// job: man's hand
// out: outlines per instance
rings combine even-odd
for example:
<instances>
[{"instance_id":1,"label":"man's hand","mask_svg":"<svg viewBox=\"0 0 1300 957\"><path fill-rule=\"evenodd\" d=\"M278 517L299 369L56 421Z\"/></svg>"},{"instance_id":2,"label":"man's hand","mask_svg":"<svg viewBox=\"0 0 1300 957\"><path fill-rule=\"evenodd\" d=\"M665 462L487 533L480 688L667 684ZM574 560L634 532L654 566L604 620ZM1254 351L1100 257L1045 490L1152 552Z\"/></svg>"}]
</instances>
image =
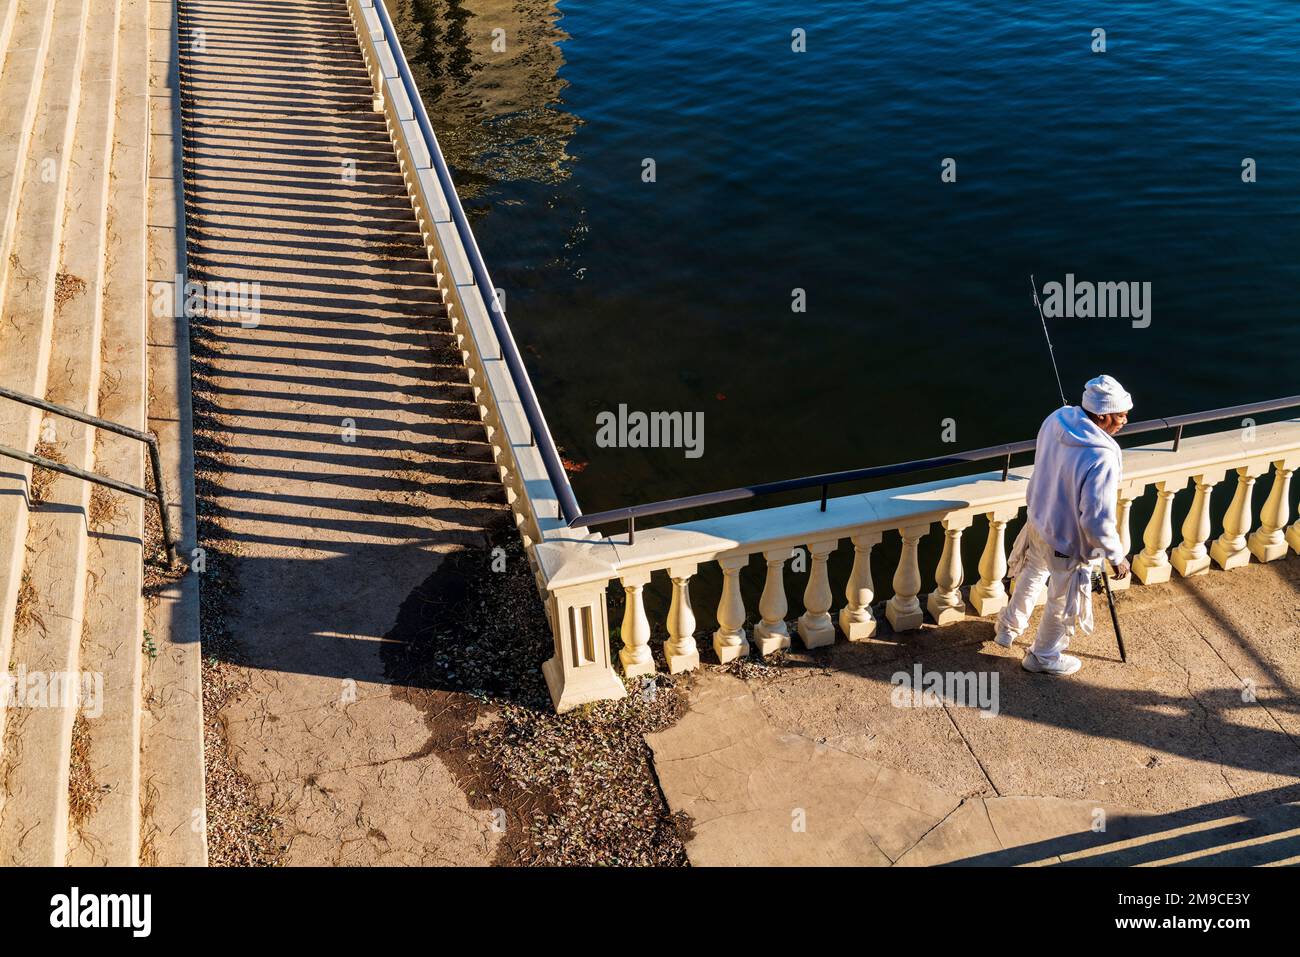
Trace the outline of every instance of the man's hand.
<instances>
[{"instance_id":1,"label":"man's hand","mask_svg":"<svg viewBox=\"0 0 1300 957\"><path fill-rule=\"evenodd\" d=\"M1116 580L1123 580L1129 575L1131 566L1127 559L1123 559L1115 568L1113 578Z\"/></svg>"}]
</instances>

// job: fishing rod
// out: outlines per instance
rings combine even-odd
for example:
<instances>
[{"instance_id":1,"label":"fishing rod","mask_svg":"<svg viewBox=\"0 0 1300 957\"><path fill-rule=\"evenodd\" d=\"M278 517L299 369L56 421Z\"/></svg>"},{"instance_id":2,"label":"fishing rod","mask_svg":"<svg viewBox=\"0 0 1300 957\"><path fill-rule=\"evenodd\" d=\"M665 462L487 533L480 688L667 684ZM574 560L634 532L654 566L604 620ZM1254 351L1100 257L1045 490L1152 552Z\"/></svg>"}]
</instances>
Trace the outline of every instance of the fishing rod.
<instances>
[{"instance_id":1,"label":"fishing rod","mask_svg":"<svg viewBox=\"0 0 1300 957\"><path fill-rule=\"evenodd\" d=\"M1128 662L1114 598L1106 568L1106 560L1103 556L1100 565L1101 574L1122 663ZM1031 288L1033 292L1033 300L1039 315L1058 387L1063 407L1069 405L1066 399L1061 378L1055 358L1054 351L1037 291L1035 276L1031 273Z\"/></svg>"},{"instance_id":2,"label":"fishing rod","mask_svg":"<svg viewBox=\"0 0 1300 957\"><path fill-rule=\"evenodd\" d=\"M1041 305L1037 292L1036 282L1033 274L1031 274L1031 288L1033 292L1033 300L1038 312L1049 351L1051 361L1063 407L1069 404L1066 400L1062 382L1054 355L1054 348L1049 335Z\"/></svg>"}]
</instances>

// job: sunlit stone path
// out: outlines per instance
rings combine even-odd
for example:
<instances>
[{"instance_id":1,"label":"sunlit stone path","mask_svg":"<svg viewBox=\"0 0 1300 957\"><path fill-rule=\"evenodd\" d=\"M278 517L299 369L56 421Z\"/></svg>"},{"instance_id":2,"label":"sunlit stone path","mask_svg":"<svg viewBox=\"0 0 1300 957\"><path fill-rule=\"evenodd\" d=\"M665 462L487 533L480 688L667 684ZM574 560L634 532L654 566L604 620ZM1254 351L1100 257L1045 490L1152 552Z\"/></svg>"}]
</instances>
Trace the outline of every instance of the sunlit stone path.
<instances>
[{"instance_id":1,"label":"sunlit stone path","mask_svg":"<svg viewBox=\"0 0 1300 957\"><path fill-rule=\"evenodd\" d=\"M195 358L201 506L213 509L212 543L232 555L239 596L227 621L250 671L248 689L220 714L235 767L253 784L258 798L284 820L288 863L485 863L496 842L485 812L471 810L448 770L427 748L422 715L389 695L380 651L401 605L451 547L481 542L484 525L501 517L501 492L457 356L446 351L450 332L381 114L373 111L371 86L342 0L182 0L181 21L190 264L196 281L243 284L239 309L207 309ZM219 450L201 441L211 430Z\"/></svg>"}]
</instances>

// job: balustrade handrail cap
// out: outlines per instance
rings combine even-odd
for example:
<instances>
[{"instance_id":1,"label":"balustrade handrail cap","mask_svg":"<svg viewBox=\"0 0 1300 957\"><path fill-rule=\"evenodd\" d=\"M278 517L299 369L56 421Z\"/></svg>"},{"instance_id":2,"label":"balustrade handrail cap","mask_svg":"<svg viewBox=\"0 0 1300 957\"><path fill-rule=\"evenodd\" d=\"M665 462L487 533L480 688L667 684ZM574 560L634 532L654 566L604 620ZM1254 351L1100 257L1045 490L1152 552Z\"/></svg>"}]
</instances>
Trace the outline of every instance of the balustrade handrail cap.
<instances>
[{"instance_id":1,"label":"balustrade handrail cap","mask_svg":"<svg viewBox=\"0 0 1300 957\"><path fill-rule=\"evenodd\" d=\"M614 578L631 570L660 569L674 562L707 562L729 553L751 554L831 537L846 539L859 532L892 530L913 523L932 522L956 513L984 514L1023 500L1032 464L1012 469L1004 483L1001 471L979 473L828 499L827 510L822 512L817 501L790 504L638 531L633 546L616 536L605 539L608 549L588 549L582 562L570 561L565 553L574 546L559 542L551 560L561 575L554 587L568 587ZM1166 442L1124 449L1123 485L1147 485L1170 478L1189 478L1200 469L1239 467L1246 462L1300 459L1300 417L1255 427L1253 441L1247 441L1241 429L1184 438L1177 453Z\"/></svg>"},{"instance_id":2,"label":"balustrade handrail cap","mask_svg":"<svg viewBox=\"0 0 1300 957\"><path fill-rule=\"evenodd\" d=\"M1243 428L1184 438L1177 452L1166 444L1135 446L1124 450L1124 481L1138 480L1157 481L1162 475L1191 476L1197 468L1224 465L1234 461L1243 464L1279 456L1288 457L1285 453L1300 454L1300 417L1253 427L1250 440Z\"/></svg>"},{"instance_id":3,"label":"balustrade handrail cap","mask_svg":"<svg viewBox=\"0 0 1300 957\"><path fill-rule=\"evenodd\" d=\"M909 474L945 466L998 459L1033 450L1035 439L963 451L907 462L827 473L693 495L664 501L639 504L581 516L570 521L572 525L593 526L625 521L635 517L651 517L773 494L823 486L823 490L836 485L894 474ZM1183 427L1300 406L1300 396L1291 396L1264 401L1169 417L1130 422L1123 431L1125 435L1178 429L1180 435Z\"/></svg>"},{"instance_id":4,"label":"balustrade handrail cap","mask_svg":"<svg viewBox=\"0 0 1300 957\"><path fill-rule=\"evenodd\" d=\"M614 543L608 539L596 541L574 537L570 539L554 538L537 543L532 549L548 591L554 591L611 580L619 574Z\"/></svg>"},{"instance_id":5,"label":"balustrade handrail cap","mask_svg":"<svg viewBox=\"0 0 1300 957\"><path fill-rule=\"evenodd\" d=\"M1004 482L1000 471L930 481L902 487L828 498L825 512L816 501L796 503L639 531L632 546L614 539L620 569L649 565L659 566L670 560L709 559L728 552L755 553L829 538L844 539L859 533L890 530L911 524L935 521L962 511L979 514L1015 501L1023 501L1031 465L1010 470L1010 481Z\"/></svg>"}]
</instances>

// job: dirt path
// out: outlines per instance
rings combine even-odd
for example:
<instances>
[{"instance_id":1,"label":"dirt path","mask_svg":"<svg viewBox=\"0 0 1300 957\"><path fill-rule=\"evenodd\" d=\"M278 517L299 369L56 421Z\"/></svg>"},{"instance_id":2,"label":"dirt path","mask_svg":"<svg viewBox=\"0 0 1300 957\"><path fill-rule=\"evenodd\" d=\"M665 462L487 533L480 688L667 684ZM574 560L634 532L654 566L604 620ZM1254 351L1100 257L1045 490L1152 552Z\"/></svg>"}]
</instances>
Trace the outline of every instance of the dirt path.
<instances>
[{"instance_id":1,"label":"dirt path","mask_svg":"<svg viewBox=\"0 0 1300 957\"><path fill-rule=\"evenodd\" d=\"M473 809L429 742L422 714L390 692L380 651L403 602L453 548L483 543L483 529L504 515L495 473L459 364L448 350L449 331L382 120L371 108L370 88L343 1L181 0L181 44L186 97L186 177L191 278L203 282L245 282L250 318L211 308L193 322L200 543L214 553L204 585L207 633L226 630L233 642L220 676L219 713L207 715L228 748L209 769L211 787L241 787L281 822L271 839L288 864L479 864L491 860L497 841L490 812ZM258 856L240 844L238 800L210 793L214 864Z\"/></svg>"}]
</instances>

